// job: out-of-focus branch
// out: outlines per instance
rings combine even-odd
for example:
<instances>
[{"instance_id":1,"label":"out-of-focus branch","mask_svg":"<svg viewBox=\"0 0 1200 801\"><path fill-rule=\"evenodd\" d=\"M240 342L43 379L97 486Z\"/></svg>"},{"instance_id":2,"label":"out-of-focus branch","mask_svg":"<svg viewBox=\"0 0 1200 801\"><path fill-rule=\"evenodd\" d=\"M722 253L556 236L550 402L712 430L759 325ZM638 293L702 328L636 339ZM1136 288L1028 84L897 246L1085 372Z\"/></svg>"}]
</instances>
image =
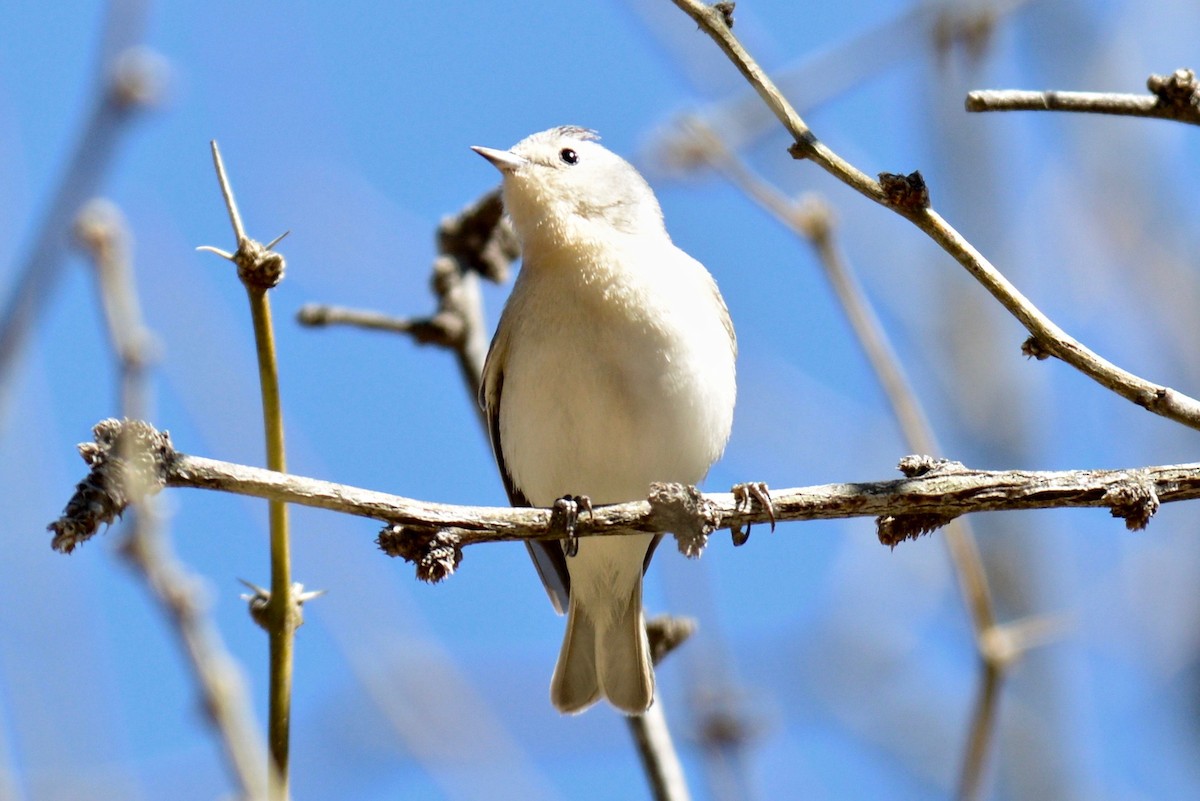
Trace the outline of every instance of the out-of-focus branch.
<instances>
[{"instance_id":1,"label":"out-of-focus branch","mask_svg":"<svg viewBox=\"0 0 1200 801\"><path fill-rule=\"evenodd\" d=\"M934 433L882 327L835 240L832 213L825 203L813 195L797 203L752 171L716 134L697 120L682 120L679 138L694 162L705 161L766 211L811 245L890 403L908 447L923 454L940 452ZM977 798L995 730L997 706L1005 672L1016 656L987 646L1004 627L997 624L988 578L969 522L961 518L952 521L945 527L945 540L971 620L980 662L980 676L975 707L971 719L960 778L959 799Z\"/></svg>"},{"instance_id":2,"label":"out-of-focus branch","mask_svg":"<svg viewBox=\"0 0 1200 801\"><path fill-rule=\"evenodd\" d=\"M642 714L626 717L626 722L630 731L653 797L657 801L690 801L691 796L683 769L675 749L661 700L656 691L654 701L649 709Z\"/></svg>"},{"instance_id":3,"label":"out-of-focus branch","mask_svg":"<svg viewBox=\"0 0 1200 801\"><path fill-rule=\"evenodd\" d=\"M952 256L1032 334L1023 350L1042 359L1054 355L1108 389L1150 411L1200 431L1200 401L1168 387L1149 382L1105 360L1066 333L1031 302L965 238L929 206L929 193L919 173L903 176L884 173L877 182L845 160L821 142L734 35L722 12L697 0L672 0L723 50L795 140L788 150L797 159L808 159L866 197L889 208L909 220Z\"/></svg>"},{"instance_id":4,"label":"out-of-focus branch","mask_svg":"<svg viewBox=\"0 0 1200 801\"><path fill-rule=\"evenodd\" d=\"M1200 126L1200 83L1192 69L1180 69L1169 75L1151 75L1146 82L1152 94L1146 95L1111 93L1059 91L980 90L969 92L965 104L966 110L972 112L1023 111L1060 111L1164 119Z\"/></svg>"},{"instance_id":5,"label":"out-of-focus branch","mask_svg":"<svg viewBox=\"0 0 1200 801\"><path fill-rule=\"evenodd\" d=\"M851 35L829 46L807 52L797 64L782 66L775 74L776 82L798 108L810 111L848 94L852 89L909 61L925 58L930 41L941 59L959 47L971 58L979 58L998 26L1029 4L1030 0L991 0L982 4L938 1L906 4L886 21ZM771 112L763 107L750 88L744 86L728 96L693 108L689 113L718 134L732 150L742 151L767 135L772 128ZM689 42L683 42L676 27L663 24L654 4L629 3L631 10L642 15L677 62L687 65L695 61ZM654 129L648 148L659 163L665 165L686 146L677 127L669 123ZM695 73L691 82L706 94L721 84L706 69Z\"/></svg>"},{"instance_id":6,"label":"out-of-focus branch","mask_svg":"<svg viewBox=\"0 0 1200 801\"><path fill-rule=\"evenodd\" d=\"M690 795L685 775L674 745L661 701L656 693L655 701L647 712L625 718L655 801L688 801ZM683 644L695 631L696 623L693 619L660 616L645 622L653 664L657 665L673 650Z\"/></svg>"},{"instance_id":7,"label":"out-of-focus branch","mask_svg":"<svg viewBox=\"0 0 1200 801\"><path fill-rule=\"evenodd\" d=\"M149 416L147 374L154 347L153 338L144 326L132 273L131 240L124 218L119 209L108 200L96 199L87 203L79 213L75 223L76 239L89 255L95 267L101 304L103 309L110 343L117 361L121 382L120 410L127 419Z\"/></svg>"},{"instance_id":8,"label":"out-of-focus branch","mask_svg":"<svg viewBox=\"0 0 1200 801\"><path fill-rule=\"evenodd\" d=\"M62 517L48 527L55 535L52 546L68 553L117 517L132 500L112 475L122 468L118 443L129 436L148 443L137 450L154 480L149 493L168 486L217 490L373 518L393 526L382 537L384 549L400 555L406 546L439 547L455 550L474 543L635 533L675 533L681 548L699 549L714 530L762 523L875 516L881 540L890 546L935 530L960 515L978 512L1062 508L1108 508L1132 530L1144 528L1161 503L1200 499L1200 463L1113 470L1040 471L989 471L969 469L958 463L915 456L904 458L899 466L906 478L888 481L830 484L772 491L773 509L766 509L732 493L703 493L677 485L655 484L648 500L600 506L578 520L573 533L554 526L551 509L461 506L421 501L375 491L189 455L174 450L169 437L143 422L107 420L95 426L95 442L79 446L93 470L78 486Z\"/></svg>"},{"instance_id":9,"label":"out-of-focus branch","mask_svg":"<svg viewBox=\"0 0 1200 801\"><path fill-rule=\"evenodd\" d=\"M186 655L203 701L204 711L222 746L230 769L245 801L261 801L266 798L264 749L254 721L241 670L225 648L219 634L207 616L200 581L176 560L166 537L156 497L148 494L148 478L144 471L125 469L119 477L124 495L135 497L128 535L120 550L170 620ZM109 336L120 373L122 414L130 417L147 414L149 403L148 371L153 345L151 335L144 326L132 275L131 238L119 208L105 200L92 200L82 209L75 223L76 238L95 265ZM123 452L120 457L125 467L147 463L146 455ZM123 449L135 446L135 439L123 441Z\"/></svg>"},{"instance_id":10,"label":"out-of-focus branch","mask_svg":"<svg viewBox=\"0 0 1200 801\"><path fill-rule=\"evenodd\" d=\"M117 151L117 147L139 110L154 105L163 93L166 69L164 60L157 54L128 42L118 49L109 62L103 64L100 84L92 109L77 138L75 147L47 209L37 226L29 252L15 272L16 276L0 313L0 424L6 416L7 401L17 360L26 338L56 287L69 243L68 235L76 215L85 201L97 194ZM114 5L113 14L119 10L120 3Z\"/></svg>"},{"instance_id":11,"label":"out-of-focus branch","mask_svg":"<svg viewBox=\"0 0 1200 801\"><path fill-rule=\"evenodd\" d=\"M504 216L499 190L495 188L456 214L442 219L437 232L438 256L434 259L431 283L437 302L437 311L430 317L399 318L377 312L314 304L305 305L297 315L298 322L304 326L319 327L337 324L407 334L420 344L432 344L453 351L472 405L486 432L486 421L477 401L487 344L478 279L480 275L498 283L504 280L511 265L520 254L515 235Z\"/></svg>"}]
</instances>

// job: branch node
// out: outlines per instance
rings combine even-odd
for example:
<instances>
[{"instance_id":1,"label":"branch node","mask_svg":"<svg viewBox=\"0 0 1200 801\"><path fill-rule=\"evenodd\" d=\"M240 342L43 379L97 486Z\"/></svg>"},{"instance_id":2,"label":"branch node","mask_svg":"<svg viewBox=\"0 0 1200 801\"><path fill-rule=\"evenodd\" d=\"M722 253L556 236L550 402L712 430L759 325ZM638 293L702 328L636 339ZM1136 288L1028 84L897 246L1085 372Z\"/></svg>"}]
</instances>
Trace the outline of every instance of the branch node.
<instances>
[{"instance_id":1,"label":"branch node","mask_svg":"<svg viewBox=\"0 0 1200 801\"><path fill-rule=\"evenodd\" d=\"M654 665L658 665L670 653L681 645L694 634L698 627L697 622L694 618L665 615L660 615L645 622L651 658Z\"/></svg>"},{"instance_id":2,"label":"branch node","mask_svg":"<svg viewBox=\"0 0 1200 801\"><path fill-rule=\"evenodd\" d=\"M238 267L238 276L244 285L259 290L269 290L278 285L284 277L286 263L284 257L253 239L247 238L239 243L238 249L231 259Z\"/></svg>"},{"instance_id":3,"label":"branch node","mask_svg":"<svg viewBox=\"0 0 1200 801\"><path fill-rule=\"evenodd\" d=\"M61 553L70 553L80 544L93 536L102 524L110 524L123 513L127 506L162 489L175 454L168 432L159 432L146 422L135 420L119 420L111 418L97 423L93 430L94 442L79 444L80 455L92 466L89 474L78 483L60 518L46 527L55 534L50 545Z\"/></svg>"},{"instance_id":4,"label":"branch node","mask_svg":"<svg viewBox=\"0 0 1200 801\"><path fill-rule=\"evenodd\" d=\"M245 580L239 579L243 585L252 590L252 593L240 595L241 599L247 602L249 613L254 622L267 632L272 630L269 621L271 598L270 590L259 586ZM290 619L288 624L290 631L299 628L304 622L302 608L307 601L325 594L326 590L305 591L302 583L296 582L291 585L289 603L286 613Z\"/></svg>"},{"instance_id":5,"label":"branch node","mask_svg":"<svg viewBox=\"0 0 1200 801\"><path fill-rule=\"evenodd\" d=\"M816 148L817 139L814 133L809 130L805 130L788 148L788 152L794 159L801 160L812 158Z\"/></svg>"},{"instance_id":6,"label":"branch node","mask_svg":"<svg viewBox=\"0 0 1200 801\"><path fill-rule=\"evenodd\" d=\"M900 472L907 478L914 478L929 475L941 475L967 472L966 467L960 462L942 458L938 458L926 455L909 455L901 458L897 466Z\"/></svg>"},{"instance_id":7,"label":"branch node","mask_svg":"<svg viewBox=\"0 0 1200 801\"><path fill-rule=\"evenodd\" d=\"M416 566L416 575L419 580L429 583L438 583L453 574L463 559L459 536L447 530L425 529L409 526L394 525L383 529L376 540L377 545L389 556L400 557Z\"/></svg>"},{"instance_id":8,"label":"branch node","mask_svg":"<svg viewBox=\"0 0 1200 801\"><path fill-rule=\"evenodd\" d=\"M1147 81L1147 87L1157 98L1156 105L1172 109L1178 112L1194 113L1200 105L1200 83L1192 69L1182 68L1168 76L1155 74L1150 75Z\"/></svg>"},{"instance_id":9,"label":"branch node","mask_svg":"<svg viewBox=\"0 0 1200 801\"><path fill-rule=\"evenodd\" d=\"M808 193L797 200L791 207L788 222L801 232L805 238L813 242L821 242L828 241L832 234L836 219L832 209L822 196L816 193Z\"/></svg>"},{"instance_id":10,"label":"branch node","mask_svg":"<svg viewBox=\"0 0 1200 801\"><path fill-rule=\"evenodd\" d=\"M907 175L889 173L883 172L878 175L881 190L888 205L902 212L913 212L930 208L930 198L927 186L920 172L915 171Z\"/></svg>"},{"instance_id":11,"label":"branch node","mask_svg":"<svg viewBox=\"0 0 1200 801\"><path fill-rule=\"evenodd\" d=\"M1030 336L1021 344L1021 352L1024 356L1041 361L1050 358L1053 354L1051 347L1046 341L1041 339L1036 336Z\"/></svg>"},{"instance_id":12,"label":"branch node","mask_svg":"<svg viewBox=\"0 0 1200 801\"><path fill-rule=\"evenodd\" d=\"M109 97L118 108L127 109L142 107L151 107L159 103L165 94L168 81L168 62L163 55L145 46L133 46L119 53L113 61L108 84Z\"/></svg>"},{"instance_id":13,"label":"branch node","mask_svg":"<svg viewBox=\"0 0 1200 801\"><path fill-rule=\"evenodd\" d=\"M736 3L731 0L722 0L713 4L712 7L720 16L724 24L728 29L732 29L734 25L734 12Z\"/></svg>"},{"instance_id":14,"label":"branch node","mask_svg":"<svg viewBox=\"0 0 1200 801\"><path fill-rule=\"evenodd\" d=\"M882 544L894 549L898 544L907 540L913 540L937 530L950 523L958 515L935 513L915 513L911 514L879 516L876 521L878 539Z\"/></svg>"},{"instance_id":15,"label":"branch node","mask_svg":"<svg viewBox=\"0 0 1200 801\"><path fill-rule=\"evenodd\" d=\"M1161 505L1154 486L1145 476L1133 474L1128 480L1111 488L1105 492L1103 500L1110 508L1112 516L1124 519L1127 529L1131 531L1144 530Z\"/></svg>"},{"instance_id":16,"label":"branch node","mask_svg":"<svg viewBox=\"0 0 1200 801\"><path fill-rule=\"evenodd\" d=\"M450 268L457 278L456 262L498 284L505 282L511 264L519 257L519 244L514 231L504 215L500 189L488 193L456 215L443 218L437 230L437 247L440 254L451 257ZM438 297L444 296L448 288L438 282L447 280L448 276L439 276L439 267L435 263L434 284Z\"/></svg>"},{"instance_id":17,"label":"branch node","mask_svg":"<svg viewBox=\"0 0 1200 801\"><path fill-rule=\"evenodd\" d=\"M695 486L672 483L654 482L650 488L649 503L662 529L673 532L679 551L689 558L698 558L704 550L709 536L720 524L720 514L716 504L705 498Z\"/></svg>"}]
</instances>

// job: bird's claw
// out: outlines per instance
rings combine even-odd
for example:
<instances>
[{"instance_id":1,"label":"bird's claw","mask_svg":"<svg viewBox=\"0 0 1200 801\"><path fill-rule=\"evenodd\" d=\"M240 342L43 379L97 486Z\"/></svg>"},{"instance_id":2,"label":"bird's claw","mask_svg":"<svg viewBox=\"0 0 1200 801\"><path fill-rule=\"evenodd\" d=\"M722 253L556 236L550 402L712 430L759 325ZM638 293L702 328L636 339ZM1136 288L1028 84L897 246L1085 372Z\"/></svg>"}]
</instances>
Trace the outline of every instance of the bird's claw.
<instances>
[{"instance_id":1,"label":"bird's claw","mask_svg":"<svg viewBox=\"0 0 1200 801\"><path fill-rule=\"evenodd\" d=\"M594 512L589 496L572 496L568 495L556 500L551 511L551 531L564 536L563 550L567 557L574 557L578 551L578 538L576 532L580 509L587 512L590 516Z\"/></svg>"},{"instance_id":2,"label":"bird's claw","mask_svg":"<svg viewBox=\"0 0 1200 801\"><path fill-rule=\"evenodd\" d=\"M735 485L732 490L735 500L736 507L739 511L748 512L752 510L755 502L767 513L773 533L776 525L776 514L774 505L767 486L764 482L748 482ZM731 527L733 543L735 547L745 544L749 537L752 524L747 524L744 530L738 523Z\"/></svg>"}]
</instances>

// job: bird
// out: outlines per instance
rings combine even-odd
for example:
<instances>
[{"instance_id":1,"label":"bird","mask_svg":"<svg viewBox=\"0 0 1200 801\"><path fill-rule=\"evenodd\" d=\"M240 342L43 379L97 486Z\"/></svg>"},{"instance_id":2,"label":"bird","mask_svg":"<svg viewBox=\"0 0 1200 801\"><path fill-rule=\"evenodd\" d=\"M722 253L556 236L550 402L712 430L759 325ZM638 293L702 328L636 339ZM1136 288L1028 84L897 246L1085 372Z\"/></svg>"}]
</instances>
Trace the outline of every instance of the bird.
<instances>
[{"instance_id":1,"label":"bird","mask_svg":"<svg viewBox=\"0 0 1200 801\"><path fill-rule=\"evenodd\" d=\"M528 136L508 150L472 147L502 173L502 200L520 244L522 263L485 360L480 395L498 468L513 506L552 507L560 499L580 499L587 507L647 498L652 482L700 483L729 441L736 397L736 337L725 302L707 268L672 242L652 187L630 163L601 145L594 130L562 125ZM642 578L660 537L644 533L527 542L534 564L556 610L567 615L564 638L551 681L551 702L562 714L580 713L603 698L626 716L645 713L654 701L655 685L642 604Z\"/></svg>"}]
</instances>

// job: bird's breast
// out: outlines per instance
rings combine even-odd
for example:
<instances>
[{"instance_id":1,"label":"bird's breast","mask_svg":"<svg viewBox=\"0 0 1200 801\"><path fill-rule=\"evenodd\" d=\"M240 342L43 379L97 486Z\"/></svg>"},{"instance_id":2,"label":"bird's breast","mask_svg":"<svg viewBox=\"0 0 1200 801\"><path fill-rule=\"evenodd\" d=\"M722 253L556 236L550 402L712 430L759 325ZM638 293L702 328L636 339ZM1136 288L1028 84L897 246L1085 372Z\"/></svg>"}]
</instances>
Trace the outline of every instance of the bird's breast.
<instances>
[{"instance_id":1,"label":"bird's breast","mask_svg":"<svg viewBox=\"0 0 1200 801\"><path fill-rule=\"evenodd\" d=\"M644 498L652 481L698 482L724 448L731 424L734 398L733 352L708 273L678 251L679 268L647 274L645 269L611 269L591 263L568 269L539 264L519 278L511 302L517 327L510 335L499 424L506 463L515 483L532 503L545 506L566 494L586 494L597 504Z\"/></svg>"}]
</instances>

